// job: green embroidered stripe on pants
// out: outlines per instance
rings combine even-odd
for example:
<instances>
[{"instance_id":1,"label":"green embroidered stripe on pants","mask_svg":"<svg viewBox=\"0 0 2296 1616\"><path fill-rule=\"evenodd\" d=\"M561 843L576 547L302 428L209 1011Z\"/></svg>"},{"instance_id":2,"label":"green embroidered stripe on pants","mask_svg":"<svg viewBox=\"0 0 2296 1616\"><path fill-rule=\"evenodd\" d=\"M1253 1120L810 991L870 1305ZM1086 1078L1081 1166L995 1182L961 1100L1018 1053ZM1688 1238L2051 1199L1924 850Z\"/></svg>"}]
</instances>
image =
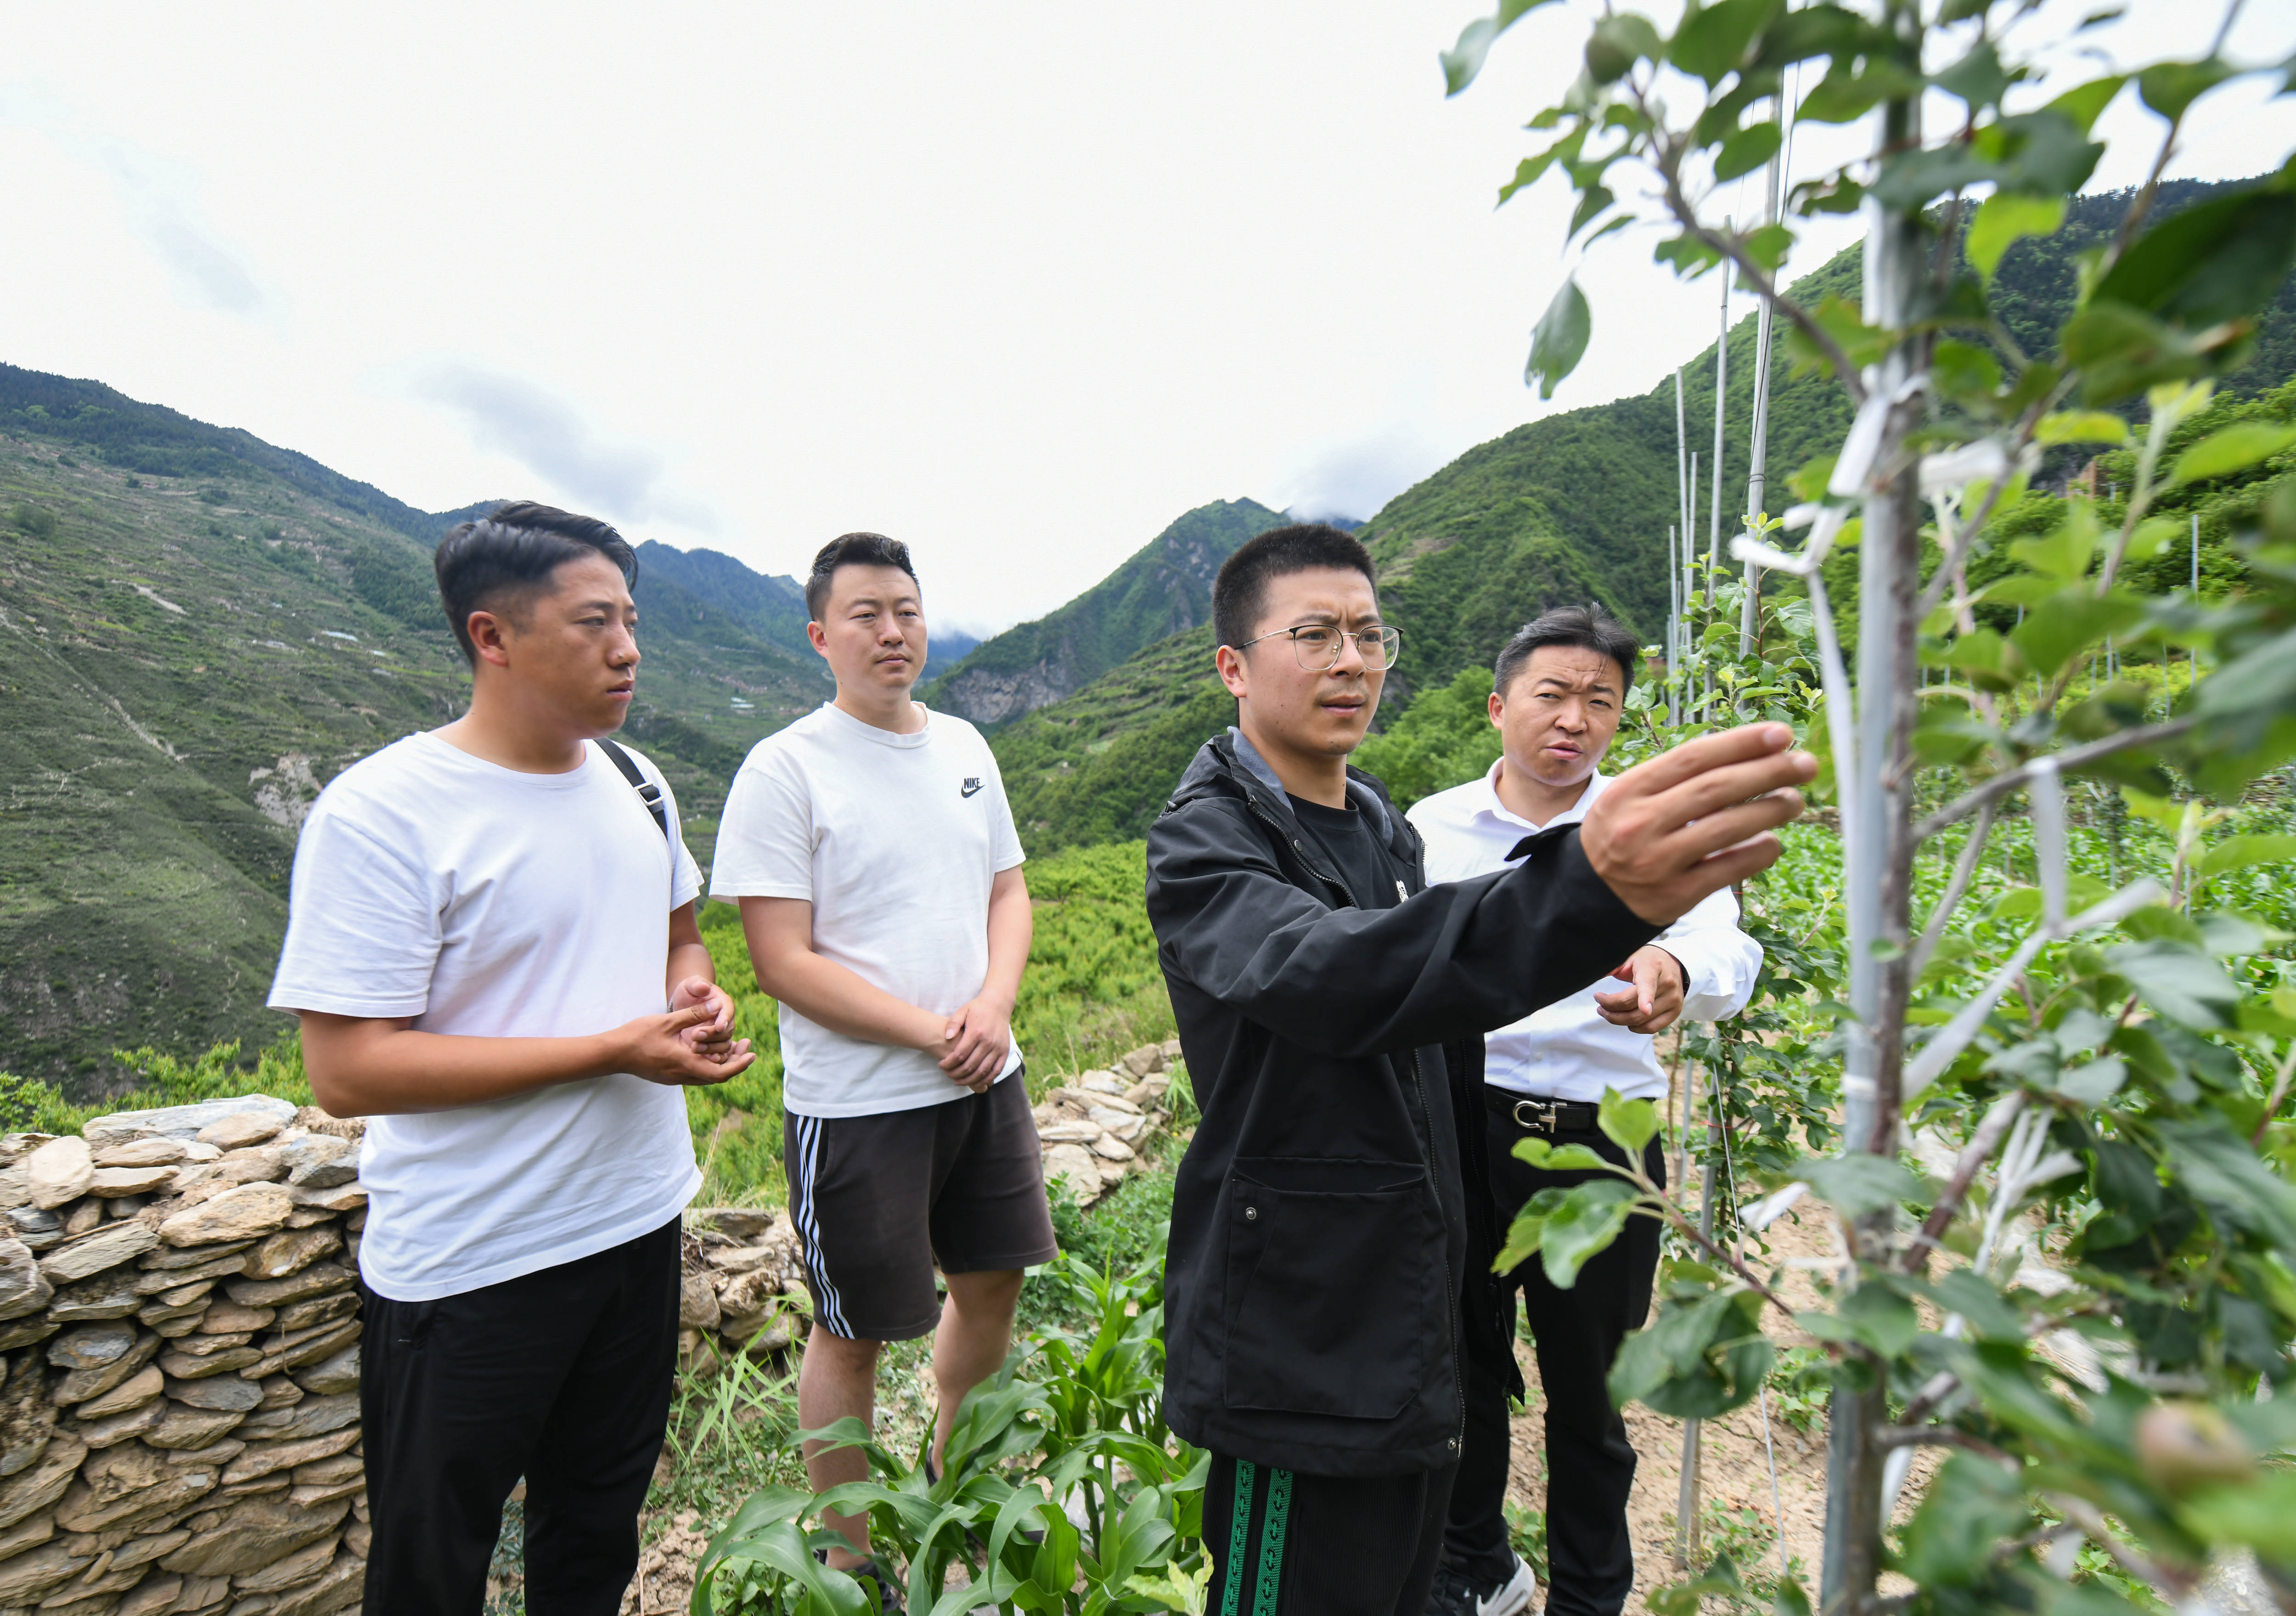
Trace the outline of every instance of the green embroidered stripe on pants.
<instances>
[{"instance_id":1,"label":"green embroidered stripe on pants","mask_svg":"<svg viewBox=\"0 0 2296 1616\"><path fill-rule=\"evenodd\" d=\"M1270 1470L1265 1516L1262 1522L1250 1616L1275 1616L1282 1579L1283 1560L1293 1480L1292 1472ZM1235 1482L1221 1609L1222 1616L1242 1616L1242 1597L1250 1540L1250 1524L1259 1466L1239 1459L1235 1464Z\"/></svg>"}]
</instances>

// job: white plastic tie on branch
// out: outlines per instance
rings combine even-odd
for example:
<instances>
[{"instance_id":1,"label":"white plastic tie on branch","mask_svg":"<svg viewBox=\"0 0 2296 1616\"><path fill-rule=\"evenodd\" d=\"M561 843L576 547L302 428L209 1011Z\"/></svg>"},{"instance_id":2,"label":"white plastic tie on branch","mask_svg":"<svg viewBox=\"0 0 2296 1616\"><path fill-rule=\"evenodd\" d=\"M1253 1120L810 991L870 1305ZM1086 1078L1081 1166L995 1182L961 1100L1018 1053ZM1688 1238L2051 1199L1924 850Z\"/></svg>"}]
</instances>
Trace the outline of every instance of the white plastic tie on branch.
<instances>
[{"instance_id":1,"label":"white plastic tie on branch","mask_svg":"<svg viewBox=\"0 0 2296 1616\"><path fill-rule=\"evenodd\" d=\"M2114 923L2136 910L2162 901L2166 895L2160 884L2148 877L2132 883L2077 916L2037 927L1973 999L1923 1045L1905 1070L1901 1088L1900 1105L1909 1104L1973 1042L1997 1005L2043 946L2085 931Z\"/></svg>"},{"instance_id":2,"label":"white plastic tie on branch","mask_svg":"<svg viewBox=\"0 0 2296 1616\"><path fill-rule=\"evenodd\" d=\"M1741 1226L1758 1234L1764 1230L1801 1200L1810 1187L1806 1182L1797 1180L1764 1197L1740 1213Z\"/></svg>"},{"instance_id":3,"label":"white plastic tie on branch","mask_svg":"<svg viewBox=\"0 0 2296 1616\"><path fill-rule=\"evenodd\" d=\"M1854 421L1828 484L1828 493L1845 499L1864 495L1882 444L1890 411L1927 388L1926 373L1909 377L1892 393L1870 392Z\"/></svg>"},{"instance_id":4,"label":"white plastic tie on branch","mask_svg":"<svg viewBox=\"0 0 2296 1616\"><path fill-rule=\"evenodd\" d=\"M2064 921L2067 893L2067 848L2062 775L2055 757L2042 757L2029 767L2028 791L2045 924L2053 930Z\"/></svg>"},{"instance_id":5,"label":"white plastic tie on branch","mask_svg":"<svg viewBox=\"0 0 2296 1616\"><path fill-rule=\"evenodd\" d=\"M1730 546L1733 557L1742 562L1751 562L1766 570L1782 571L1805 578L1812 576L1824 561L1833 542L1849 513L1847 507L1803 505L1789 513L1786 523L1789 527L1808 525L1808 519L1798 523L1792 519L1798 513L1814 513L1816 528L1800 553L1789 554L1746 534L1734 537Z\"/></svg>"},{"instance_id":6,"label":"white plastic tie on branch","mask_svg":"<svg viewBox=\"0 0 2296 1616\"><path fill-rule=\"evenodd\" d=\"M1933 500L1941 495L1955 494L1976 481L1999 482L2009 472L2010 461L1998 438L1988 437L1924 457L1920 464L1919 483L1922 496Z\"/></svg>"}]
</instances>

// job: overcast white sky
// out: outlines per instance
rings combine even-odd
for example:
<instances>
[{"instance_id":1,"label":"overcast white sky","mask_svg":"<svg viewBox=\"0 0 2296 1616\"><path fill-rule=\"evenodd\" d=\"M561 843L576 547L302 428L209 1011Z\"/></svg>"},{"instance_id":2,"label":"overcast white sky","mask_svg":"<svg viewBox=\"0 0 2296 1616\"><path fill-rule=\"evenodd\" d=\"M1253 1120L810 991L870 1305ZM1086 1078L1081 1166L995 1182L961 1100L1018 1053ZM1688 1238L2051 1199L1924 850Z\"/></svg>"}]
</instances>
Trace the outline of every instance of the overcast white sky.
<instances>
[{"instance_id":1,"label":"overcast white sky","mask_svg":"<svg viewBox=\"0 0 2296 1616\"><path fill-rule=\"evenodd\" d=\"M1087 586L1189 506L1228 496L1359 516L1469 447L1537 414L1644 390L1711 337L1718 288L1677 286L1633 231L1603 243L1584 277L1597 321L1587 362L1545 407L1521 383L1527 335L1559 279L1567 197L1557 180L1495 211L1495 190L1533 142L1518 126L1573 76L1585 22L1557 7L1517 26L1470 93L1446 102L1435 56L1488 0L1341 0L1096 6L1052 0L878 5L479 5L13 7L0 58L1 360L84 378L265 437L430 510L495 496L542 496L615 519L634 537L722 548L767 571L800 571L819 543L857 526L911 541L938 620L985 629L1039 614ZM2296 103L2236 88L2202 103L2179 175L2253 174L2296 145ZM2139 0L2099 39L2197 54L2223 1ZM2233 53L2276 61L2296 50L2296 5L2251 4ZM1811 131L1797 170L1854 153L1864 131ZM2150 140L2101 171L2099 186L2138 179ZM1840 227L1796 258L1806 269L1843 239ZM2150 126L2124 96L2113 133Z\"/></svg>"}]
</instances>

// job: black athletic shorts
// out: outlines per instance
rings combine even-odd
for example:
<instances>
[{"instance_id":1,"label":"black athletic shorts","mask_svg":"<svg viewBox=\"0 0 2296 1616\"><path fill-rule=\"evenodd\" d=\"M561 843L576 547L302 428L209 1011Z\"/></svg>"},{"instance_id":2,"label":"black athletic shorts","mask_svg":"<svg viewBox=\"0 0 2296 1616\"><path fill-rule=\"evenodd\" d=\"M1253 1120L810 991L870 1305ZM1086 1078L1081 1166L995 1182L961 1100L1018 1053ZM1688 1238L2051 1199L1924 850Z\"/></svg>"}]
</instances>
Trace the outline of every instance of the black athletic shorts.
<instances>
[{"instance_id":1,"label":"black athletic shorts","mask_svg":"<svg viewBox=\"0 0 2296 1616\"><path fill-rule=\"evenodd\" d=\"M785 1152L792 1219L800 1236L816 1322L841 1338L890 1341L923 1336L935 1329L940 1314L934 1268L951 1274L1020 1269L1050 1260L1056 1253L1042 1169L1041 1147L1020 1070L981 1094L897 1112L835 1118L785 1116Z\"/></svg>"}]
</instances>

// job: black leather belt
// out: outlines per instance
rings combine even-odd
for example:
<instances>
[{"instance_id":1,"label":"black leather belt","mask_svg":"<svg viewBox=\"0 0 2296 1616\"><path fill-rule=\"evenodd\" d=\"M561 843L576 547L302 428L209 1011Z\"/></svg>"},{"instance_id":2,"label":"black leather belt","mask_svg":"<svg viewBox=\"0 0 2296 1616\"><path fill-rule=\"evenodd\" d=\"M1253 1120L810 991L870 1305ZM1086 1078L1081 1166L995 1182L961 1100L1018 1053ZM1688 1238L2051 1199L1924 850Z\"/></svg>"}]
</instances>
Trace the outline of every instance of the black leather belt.
<instances>
[{"instance_id":1,"label":"black leather belt","mask_svg":"<svg viewBox=\"0 0 2296 1616\"><path fill-rule=\"evenodd\" d=\"M1487 1107L1524 1131L1551 1137L1561 1133L1598 1133L1599 1107L1593 1103L1527 1097L1493 1086L1485 1086Z\"/></svg>"}]
</instances>

